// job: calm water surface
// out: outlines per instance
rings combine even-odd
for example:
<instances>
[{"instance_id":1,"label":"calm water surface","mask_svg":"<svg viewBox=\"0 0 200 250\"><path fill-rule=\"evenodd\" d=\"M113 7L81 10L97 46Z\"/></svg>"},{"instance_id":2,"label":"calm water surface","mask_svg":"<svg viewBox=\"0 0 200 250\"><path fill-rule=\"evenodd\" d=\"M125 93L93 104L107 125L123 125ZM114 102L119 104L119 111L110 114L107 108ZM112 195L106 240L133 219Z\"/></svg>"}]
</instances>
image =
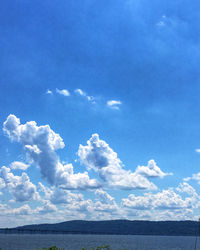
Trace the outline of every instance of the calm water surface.
<instances>
[{"instance_id":1,"label":"calm water surface","mask_svg":"<svg viewBox=\"0 0 200 250\"><path fill-rule=\"evenodd\" d=\"M97 247L98 245L102 245L109 244L112 249L126 248L128 250L193 250L195 245L195 237L173 236L149 236L117 235L57 235L53 234L41 235L37 234L29 235L21 235L13 234L4 235L0 234L0 247L3 250L35 250L36 248L49 247L55 245L60 248L65 248L65 250L81 250L83 246L88 250L93 247ZM198 238L198 245L197 249L200 250L200 242Z\"/></svg>"}]
</instances>

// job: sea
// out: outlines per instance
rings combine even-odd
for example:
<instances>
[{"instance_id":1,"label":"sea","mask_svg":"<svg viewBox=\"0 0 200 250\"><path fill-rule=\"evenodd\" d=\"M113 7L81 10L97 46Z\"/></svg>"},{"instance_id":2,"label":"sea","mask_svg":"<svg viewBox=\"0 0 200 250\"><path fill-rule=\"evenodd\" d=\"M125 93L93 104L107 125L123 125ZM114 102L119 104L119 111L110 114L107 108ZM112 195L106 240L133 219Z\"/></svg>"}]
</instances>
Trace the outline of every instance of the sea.
<instances>
[{"instance_id":1,"label":"sea","mask_svg":"<svg viewBox=\"0 0 200 250\"><path fill-rule=\"evenodd\" d=\"M154 236L120 235L87 235L53 234L0 234L0 248L3 250L36 250L37 248L41 249L44 247L50 247L55 245L59 248L67 250L82 250L83 246L88 250L92 248L96 249L97 245L104 245L108 244L112 250L126 249L127 250L191 250L200 250L200 242L199 238L194 237L190 236ZM196 245L196 249L195 248L195 242L197 239Z\"/></svg>"}]
</instances>

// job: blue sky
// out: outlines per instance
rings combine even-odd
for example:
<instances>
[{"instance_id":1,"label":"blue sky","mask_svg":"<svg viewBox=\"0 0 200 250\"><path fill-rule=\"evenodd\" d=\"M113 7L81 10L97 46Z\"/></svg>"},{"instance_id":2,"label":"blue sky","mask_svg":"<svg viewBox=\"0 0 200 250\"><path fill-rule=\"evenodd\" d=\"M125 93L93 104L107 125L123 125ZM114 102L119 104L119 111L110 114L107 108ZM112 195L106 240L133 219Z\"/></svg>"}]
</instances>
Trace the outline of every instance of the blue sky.
<instances>
[{"instance_id":1,"label":"blue sky","mask_svg":"<svg viewBox=\"0 0 200 250\"><path fill-rule=\"evenodd\" d=\"M122 218L131 219L170 220L197 219L200 211L199 189L200 181L200 123L199 114L200 100L199 96L200 90L199 65L200 54L199 1L179 0L150 1L144 0L86 0L34 1L16 0L3 2L0 17L0 52L1 56L0 79L0 122L1 126L0 139L0 209L1 213L0 227L47 222L56 222L74 219L98 220Z\"/></svg>"}]
</instances>

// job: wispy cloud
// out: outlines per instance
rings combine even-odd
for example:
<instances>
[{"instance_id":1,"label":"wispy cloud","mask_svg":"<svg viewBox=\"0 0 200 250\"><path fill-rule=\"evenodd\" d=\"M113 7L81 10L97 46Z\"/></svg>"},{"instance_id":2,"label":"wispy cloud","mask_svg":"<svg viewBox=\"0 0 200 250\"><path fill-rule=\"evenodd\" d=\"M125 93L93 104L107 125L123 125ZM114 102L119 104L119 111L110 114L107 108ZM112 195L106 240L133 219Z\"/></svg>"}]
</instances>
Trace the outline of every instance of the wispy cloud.
<instances>
[{"instance_id":1,"label":"wispy cloud","mask_svg":"<svg viewBox=\"0 0 200 250\"><path fill-rule=\"evenodd\" d=\"M84 91L80 89L76 89L73 91L77 94L81 95L82 96L86 96L86 94L87 93L83 92Z\"/></svg>"},{"instance_id":2,"label":"wispy cloud","mask_svg":"<svg viewBox=\"0 0 200 250\"><path fill-rule=\"evenodd\" d=\"M166 25L166 21L167 19L165 15L163 15L160 21L159 20L156 24L158 27L162 27Z\"/></svg>"},{"instance_id":3,"label":"wispy cloud","mask_svg":"<svg viewBox=\"0 0 200 250\"><path fill-rule=\"evenodd\" d=\"M96 104L98 99L102 99L100 98L98 98L91 95L89 95L83 90L79 88L77 88L74 90L74 94L79 97L81 98L81 97L86 100L92 104ZM118 100L108 100L105 105L111 109L115 110L119 110L120 109L120 105L122 105L122 102ZM74 97L73 93L71 93L66 89L60 89L56 88L56 93L59 93L57 94L62 95L68 97L72 95L72 97ZM48 89L47 88L46 94L51 95L55 94L54 93L52 90Z\"/></svg>"},{"instance_id":4,"label":"wispy cloud","mask_svg":"<svg viewBox=\"0 0 200 250\"><path fill-rule=\"evenodd\" d=\"M53 92L51 90L47 89L46 94L51 95L53 95Z\"/></svg>"},{"instance_id":5,"label":"wispy cloud","mask_svg":"<svg viewBox=\"0 0 200 250\"><path fill-rule=\"evenodd\" d=\"M70 96L70 92L66 89L64 89L60 90L56 88L56 92L61 95L68 96Z\"/></svg>"},{"instance_id":6,"label":"wispy cloud","mask_svg":"<svg viewBox=\"0 0 200 250\"><path fill-rule=\"evenodd\" d=\"M76 94L84 97L89 101L93 103L95 103L95 98L92 96L86 95L88 94L81 89L75 89L74 91Z\"/></svg>"},{"instance_id":7,"label":"wispy cloud","mask_svg":"<svg viewBox=\"0 0 200 250\"><path fill-rule=\"evenodd\" d=\"M183 179L183 180L187 182L191 180L195 180L199 183L197 184L200 184L200 173L195 173L197 174L193 174L192 177L187 177Z\"/></svg>"},{"instance_id":8,"label":"wispy cloud","mask_svg":"<svg viewBox=\"0 0 200 250\"><path fill-rule=\"evenodd\" d=\"M107 102L107 106L112 109L119 110L119 106L123 103L120 101L114 100L110 100L108 101Z\"/></svg>"}]
</instances>

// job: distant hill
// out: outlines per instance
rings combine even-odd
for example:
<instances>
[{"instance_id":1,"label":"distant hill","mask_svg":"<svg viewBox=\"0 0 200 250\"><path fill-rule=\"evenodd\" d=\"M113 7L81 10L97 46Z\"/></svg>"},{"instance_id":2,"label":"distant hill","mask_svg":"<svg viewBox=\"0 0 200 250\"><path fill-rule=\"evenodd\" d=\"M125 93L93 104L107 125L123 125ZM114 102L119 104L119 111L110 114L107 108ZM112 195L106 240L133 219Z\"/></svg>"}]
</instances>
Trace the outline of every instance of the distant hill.
<instances>
[{"instance_id":1,"label":"distant hill","mask_svg":"<svg viewBox=\"0 0 200 250\"><path fill-rule=\"evenodd\" d=\"M134 220L136 221L124 220L117 220L97 221L93 221L76 220L72 221L68 221L60 223L50 224L40 224L21 226L16 228L4 229L0 229L0 233L57 233L80 234L107 234L130 235L155 235L178 236L188 236L197 235L199 227L199 223L195 221L142 221Z\"/></svg>"}]
</instances>

